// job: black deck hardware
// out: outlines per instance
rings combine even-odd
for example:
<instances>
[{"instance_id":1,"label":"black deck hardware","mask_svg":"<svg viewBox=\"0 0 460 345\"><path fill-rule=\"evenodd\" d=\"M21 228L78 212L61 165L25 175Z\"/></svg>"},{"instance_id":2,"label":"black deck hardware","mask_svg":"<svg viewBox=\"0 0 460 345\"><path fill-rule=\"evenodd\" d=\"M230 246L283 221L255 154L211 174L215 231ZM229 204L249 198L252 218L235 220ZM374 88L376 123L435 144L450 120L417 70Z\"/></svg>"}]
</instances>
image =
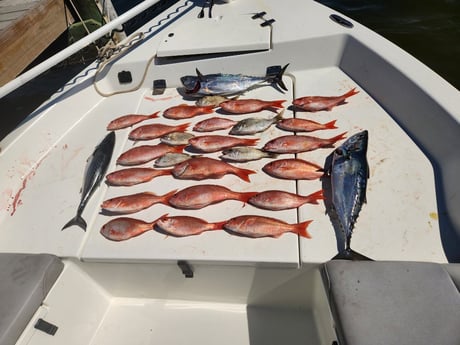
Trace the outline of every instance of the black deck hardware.
<instances>
[{"instance_id":1,"label":"black deck hardware","mask_svg":"<svg viewBox=\"0 0 460 345\"><path fill-rule=\"evenodd\" d=\"M268 26L274 23L275 21L275 19L271 19L267 20L260 24L260 26L264 27L267 26Z\"/></svg>"},{"instance_id":2,"label":"black deck hardware","mask_svg":"<svg viewBox=\"0 0 460 345\"><path fill-rule=\"evenodd\" d=\"M254 19L262 18L266 13L265 11L261 11L263 12L259 12L253 15L251 18Z\"/></svg>"},{"instance_id":3,"label":"black deck hardware","mask_svg":"<svg viewBox=\"0 0 460 345\"><path fill-rule=\"evenodd\" d=\"M118 80L120 84L127 84L132 82L132 76L130 71L122 71L118 73Z\"/></svg>"},{"instance_id":4,"label":"black deck hardware","mask_svg":"<svg viewBox=\"0 0 460 345\"><path fill-rule=\"evenodd\" d=\"M40 319L39 318L34 326L34 328L44 332L50 335L54 336L58 329L58 327L57 326L46 321L41 318Z\"/></svg>"},{"instance_id":5,"label":"black deck hardware","mask_svg":"<svg viewBox=\"0 0 460 345\"><path fill-rule=\"evenodd\" d=\"M167 86L166 84L166 80L164 79L157 79L153 81L153 86L152 95L159 95L163 94Z\"/></svg>"},{"instance_id":6,"label":"black deck hardware","mask_svg":"<svg viewBox=\"0 0 460 345\"><path fill-rule=\"evenodd\" d=\"M353 28L354 25L349 21L342 17L336 14L331 14L329 17L331 20L347 28Z\"/></svg>"},{"instance_id":7,"label":"black deck hardware","mask_svg":"<svg viewBox=\"0 0 460 345\"><path fill-rule=\"evenodd\" d=\"M192 268L188 262L184 260L179 260L177 263L182 272L186 278L193 278L194 274Z\"/></svg>"}]
</instances>

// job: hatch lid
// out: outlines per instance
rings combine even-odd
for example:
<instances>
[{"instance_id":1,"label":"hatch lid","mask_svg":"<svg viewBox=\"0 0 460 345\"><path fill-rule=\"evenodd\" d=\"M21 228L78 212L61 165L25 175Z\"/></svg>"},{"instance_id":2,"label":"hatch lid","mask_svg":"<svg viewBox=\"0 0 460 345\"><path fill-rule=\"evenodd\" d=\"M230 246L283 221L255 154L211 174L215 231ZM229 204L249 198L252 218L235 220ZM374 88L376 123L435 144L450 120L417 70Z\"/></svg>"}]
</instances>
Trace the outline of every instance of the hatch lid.
<instances>
[{"instance_id":1,"label":"hatch lid","mask_svg":"<svg viewBox=\"0 0 460 345\"><path fill-rule=\"evenodd\" d=\"M168 57L207 54L241 52L258 51L270 49L270 26L263 26L259 25L264 21L252 19L250 12L247 15L243 14L238 15L234 14L228 14L211 18L197 18L193 21L186 21L179 23L166 33L158 48L157 57Z\"/></svg>"}]
</instances>

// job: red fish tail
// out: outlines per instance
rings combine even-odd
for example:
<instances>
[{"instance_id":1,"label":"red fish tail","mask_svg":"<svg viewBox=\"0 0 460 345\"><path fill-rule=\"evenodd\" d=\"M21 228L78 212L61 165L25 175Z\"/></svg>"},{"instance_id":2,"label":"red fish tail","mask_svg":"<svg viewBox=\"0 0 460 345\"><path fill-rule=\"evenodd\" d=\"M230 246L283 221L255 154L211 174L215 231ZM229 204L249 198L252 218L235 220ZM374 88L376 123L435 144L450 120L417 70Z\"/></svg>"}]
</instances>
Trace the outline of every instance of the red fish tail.
<instances>
[{"instance_id":1,"label":"red fish tail","mask_svg":"<svg viewBox=\"0 0 460 345\"><path fill-rule=\"evenodd\" d=\"M328 140L328 141L331 145L338 141L346 138L346 136L347 132L344 132L336 136L329 139Z\"/></svg>"},{"instance_id":2,"label":"red fish tail","mask_svg":"<svg viewBox=\"0 0 460 345\"><path fill-rule=\"evenodd\" d=\"M212 225L213 225L211 230L219 230L224 229L224 225L229 221L226 220L224 221L223 221L212 223Z\"/></svg>"},{"instance_id":3,"label":"red fish tail","mask_svg":"<svg viewBox=\"0 0 460 345\"><path fill-rule=\"evenodd\" d=\"M259 138L252 138L248 139L244 139L243 141L243 145L251 146L255 146L259 140Z\"/></svg>"},{"instance_id":4,"label":"red fish tail","mask_svg":"<svg viewBox=\"0 0 460 345\"><path fill-rule=\"evenodd\" d=\"M208 106L204 106L200 107L201 112L204 114L210 114L214 113L214 106L212 105Z\"/></svg>"},{"instance_id":5,"label":"red fish tail","mask_svg":"<svg viewBox=\"0 0 460 345\"><path fill-rule=\"evenodd\" d=\"M258 194L260 193L258 192L243 192L239 194L238 200L244 203L245 205L249 200L249 199Z\"/></svg>"},{"instance_id":6,"label":"red fish tail","mask_svg":"<svg viewBox=\"0 0 460 345\"><path fill-rule=\"evenodd\" d=\"M171 175L173 170L174 169L166 169L162 170L158 170L158 175L155 176L158 176Z\"/></svg>"},{"instance_id":7,"label":"red fish tail","mask_svg":"<svg viewBox=\"0 0 460 345\"><path fill-rule=\"evenodd\" d=\"M344 99L352 96L360 92L356 90L356 87L352 89L347 92L340 97L343 97Z\"/></svg>"},{"instance_id":8,"label":"red fish tail","mask_svg":"<svg viewBox=\"0 0 460 345\"><path fill-rule=\"evenodd\" d=\"M283 103L287 101L285 100L273 100L275 101L271 101L269 104L270 107L280 108L284 108Z\"/></svg>"},{"instance_id":9,"label":"red fish tail","mask_svg":"<svg viewBox=\"0 0 460 345\"><path fill-rule=\"evenodd\" d=\"M148 116L148 119L158 118L159 117L158 113L159 115L160 111L156 111L158 112L155 112Z\"/></svg>"},{"instance_id":10,"label":"red fish tail","mask_svg":"<svg viewBox=\"0 0 460 345\"><path fill-rule=\"evenodd\" d=\"M177 145L179 146L175 146L170 150L173 150L169 152L179 153L182 153L183 151L188 145Z\"/></svg>"},{"instance_id":11,"label":"red fish tail","mask_svg":"<svg viewBox=\"0 0 460 345\"><path fill-rule=\"evenodd\" d=\"M318 200L324 200L325 198L323 192L323 190L320 190L311 194L306 197L308 199L308 203L313 204L318 204Z\"/></svg>"},{"instance_id":12,"label":"red fish tail","mask_svg":"<svg viewBox=\"0 0 460 345\"><path fill-rule=\"evenodd\" d=\"M295 225L295 229L293 232L297 233L300 236L306 238L311 238L311 235L308 233L307 228L312 221L313 220L310 220L303 222Z\"/></svg>"},{"instance_id":13,"label":"red fish tail","mask_svg":"<svg viewBox=\"0 0 460 345\"><path fill-rule=\"evenodd\" d=\"M177 193L177 189L175 189L161 196L161 198L160 202L165 205L169 205L169 200L173 195Z\"/></svg>"},{"instance_id":14,"label":"red fish tail","mask_svg":"<svg viewBox=\"0 0 460 345\"><path fill-rule=\"evenodd\" d=\"M252 170L239 168L235 168L234 173L237 176L243 180L247 182L250 182L249 175L253 174L257 173L256 172Z\"/></svg>"},{"instance_id":15,"label":"red fish tail","mask_svg":"<svg viewBox=\"0 0 460 345\"><path fill-rule=\"evenodd\" d=\"M339 128L335 126L335 124L337 120L332 120L334 121L331 121L327 123L324 124L324 127L327 129L334 129Z\"/></svg>"},{"instance_id":16,"label":"red fish tail","mask_svg":"<svg viewBox=\"0 0 460 345\"><path fill-rule=\"evenodd\" d=\"M179 125L175 127L175 130L179 132L183 132L187 130L190 125L189 121L188 123L186 123Z\"/></svg>"}]
</instances>

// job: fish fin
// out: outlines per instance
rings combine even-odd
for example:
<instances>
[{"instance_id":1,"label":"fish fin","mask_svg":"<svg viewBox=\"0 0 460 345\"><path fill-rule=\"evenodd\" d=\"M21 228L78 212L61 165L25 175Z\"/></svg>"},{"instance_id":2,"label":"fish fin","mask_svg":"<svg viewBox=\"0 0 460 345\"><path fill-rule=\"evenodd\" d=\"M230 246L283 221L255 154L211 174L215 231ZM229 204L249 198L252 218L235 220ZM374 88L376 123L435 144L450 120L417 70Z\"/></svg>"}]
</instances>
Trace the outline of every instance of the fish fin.
<instances>
[{"instance_id":1,"label":"fish fin","mask_svg":"<svg viewBox=\"0 0 460 345\"><path fill-rule=\"evenodd\" d=\"M320 190L309 195L306 197L310 200L308 202L311 204L318 204L318 200L323 200L325 199L322 188L321 190Z\"/></svg>"},{"instance_id":2,"label":"fish fin","mask_svg":"<svg viewBox=\"0 0 460 345\"><path fill-rule=\"evenodd\" d=\"M188 128L190 126L190 122L186 123L179 125L176 127L175 127L178 132L185 132Z\"/></svg>"},{"instance_id":3,"label":"fish fin","mask_svg":"<svg viewBox=\"0 0 460 345\"><path fill-rule=\"evenodd\" d=\"M244 145L251 146L252 146L256 145L259 140L259 138L251 138L249 139L245 139L244 141Z\"/></svg>"},{"instance_id":4,"label":"fish fin","mask_svg":"<svg viewBox=\"0 0 460 345\"><path fill-rule=\"evenodd\" d=\"M280 108L284 108L283 103L287 101L285 100L274 100L276 101L271 101L269 106L271 107Z\"/></svg>"},{"instance_id":5,"label":"fish fin","mask_svg":"<svg viewBox=\"0 0 460 345\"><path fill-rule=\"evenodd\" d=\"M245 204L249 201L249 199L258 194L260 193L258 192L242 192L244 193L240 193L239 199L237 199Z\"/></svg>"},{"instance_id":6,"label":"fish fin","mask_svg":"<svg viewBox=\"0 0 460 345\"><path fill-rule=\"evenodd\" d=\"M177 193L178 190L176 189L164 194L161 198L161 202L166 205L169 205L169 200L173 195ZM167 215L166 213L165 217Z\"/></svg>"},{"instance_id":7,"label":"fish fin","mask_svg":"<svg viewBox=\"0 0 460 345\"><path fill-rule=\"evenodd\" d=\"M340 97L342 97L347 98L352 96L360 92L356 90L356 87L352 89L347 92Z\"/></svg>"},{"instance_id":8,"label":"fish fin","mask_svg":"<svg viewBox=\"0 0 460 345\"><path fill-rule=\"evenodd\" d=\"M341 260L360 261L374 261L374 260L359 253L350 248L344 250L340 252L331 259L332 260Z\"/></svg>"},{"instance_id":9,"label":"fish fin","mask_svg":"<svg viewBox=\"0 0 460 345\"><path fill-rule=\"evenodd\" d=\"M306 238L311 238L311 235L308 233L307 228L312 221L313 220L309 220L297 224L294 232L298 234L300 236Z\"/></svg>"},{"instance_id":10,"label":"fish fin","mask_svg":"<svg viewBox=\"0 0 460 345\"><path fill-rule=\"evenodd\" d=\"M285 71L289 65L289 63L288 63L281 69L279 73L274 76L269 76L271 77L267 78L270 83L275 84L283 90L285 91L289 91L288 90L282 79Z\"/></svg>"},{"instance_id":11,"label":"fish fin","mask_svg":"<svg viewBox=\"0 0 460 345\"><path fill-rule=\"evenodd\" d=\"M184 149L188 146L188 144L186 145L180 145L174 146L171 153L182 153Z\"/></svg>"},{"instance_id":12,"label":"fish fin","mask_svg":"<svg viewBox=\"0 0 460 345\"><path fill-rule=\"evenodd\" d=\"M148 116L149 119L158 118L159 116L157 115L161 112L160 111L156 111L158 112L155 112Z\"/></svg>"},{"instance_id":13,"label":"fish fin","mask_svg":"<svg viewBox=\"0 0 460 345\"><path fill-rule=\"evenodd\" d=\"M202 110L204 114L210 114L214 113L214 108L216 107L212 105L208 106L205 106L201 107Z\"/></svg>"},{"instance_id":14,"label":"fish fin","mask_svg":"<svg viewBox=\"0 0 460 345\"><path fill-rule=\"evenodd\" d=\"M335 126L335 124L337 120L333 120L333 121L328 122L324 124L325 128L328 129L334 129L339 128Z\"/></svg>"},{"instance_id":15,"label":"fish fin","mask_svg":"<svg viewBox=\"0 0 460 345\"><path fill-rule=\"evenodd\" d=\"M81 215L77 214L77 215L64 225L61 231L65 229L74 225L78 226L84 230L85 231L86 231L87 225L86 221L83 219Z\"/></svg>"},{"instance_id":16,"label":"fish fin","mask_svg":"<svg viewBox=\"0 0 460 345\"><path fill-rule=\"evenodd\" d=\"M151 227L152 228L145 231L144 232L151 230L153 230L155 228L156 224L158 221L167 217L168 217L169 213L166 213L162 215L150 223L149 224Z\"/></svg>"},{"instance_id":17,"label":"fish fin","mask_svg":"<svg viewBox=\"0 0 460 345\"><path fill-rule=\"evenodd\" d=\"M338 141L346 138L346 136L347 132L344 132L336 136L329 139L328 140L331 144L331 145Z\"/></svg>"},{"instance_id":18,"label":"fish fin","mask_svg":"<svg viewBox=\"0 0 460 345\"><path fill-rule=\"evenodd\" d=\"M250 182L249 175L254 174L257 172L252 170L246 169L236 168L234 172L235 176L236 175L243 180L247 182Z\"/></svg>"},{"instance_id":19,"label":"fish fin","mask_svg":"<svg viewBox=\"0 0 460 345\"><path fill-rule=\"evenodd\" d=\"M219 230L224 229L224 225L229 221L226 220L224 221L222 221L213 223L213 227L212 230Z\"/></svg>"},{"instance_id":20,"label":"fish fin","mask_svg":"<svg viewBox=\"0 0 460 345\"><path fill-rule=\"evenodd\" d=\"M198 69L197 67L196 69L196 73L199 80L202 81L204 77L204 76Z\"/></svg>"}]
</instances>

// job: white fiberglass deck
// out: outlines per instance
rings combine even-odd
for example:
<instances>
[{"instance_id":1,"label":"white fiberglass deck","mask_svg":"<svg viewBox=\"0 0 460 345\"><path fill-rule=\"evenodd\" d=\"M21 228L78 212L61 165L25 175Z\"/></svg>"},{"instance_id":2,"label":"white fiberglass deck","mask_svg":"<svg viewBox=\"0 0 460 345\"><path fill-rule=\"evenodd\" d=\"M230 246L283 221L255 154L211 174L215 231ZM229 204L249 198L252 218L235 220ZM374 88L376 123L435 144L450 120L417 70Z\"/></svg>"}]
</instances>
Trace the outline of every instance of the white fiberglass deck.
<instances>
[{"instance_id":1,"label":"white fiberglass deck","mask_svg":"<svg viewBox=\"0 0 460 345\"><path fill-rule=\"evenodd\" d=\"M320 180L299 182L276 179L265 174L261 169L268 159L234 165L257 171L248 183L231 174L219 180L189 181L166 176L157 177L150 182L130 187L107 187L104 183L92 198L83 214L89 225L86 233L76 227L61 231L62 225L76 213L86 158L105 134L108 121L127 113L147 114L186 102L174 89L167 89L164 95L152 96L149 88L134 93L116 96L102 101L87 111L80 122L58 141L24 180L20 190L3 191L7 206L3 222L3 250L50 252L63 256L76 256L86 260L107 261L172 261L180 259L219 262L266 263L296 266L301 262L323 262L337 254L336 234L322 202L318 205L306 204L297 210L277 211L264 211L237 201L226 201L194 211L177 210L169 206L157 204L130 217L151 221L166 213L173 215L191 215L205 219L210 222L222 221L241 214L259 214L278 218L291 223L314 220L308 229L313 239L298 239L297 235L288 233L278 238L263 238L255 239L235 236L223 231L213 231L185 238L177 238L152 231L123 242L110 242L99 233L101 226L114 217L100 214L99 204L105 199L144 191L151 191L161 195L174 189L181 189L194 184L214 183L224 185L236 191L258 191L277 189L308 195L324 187ZM296 112L296 116L324 123L335 119L338 129L318 131L310 134L327 139L345 131L350 135L365 129L369 131L368 159L370 170L366 204L360 213L352 243L354 249L374 259L428 260L445 261L440 241L436 210L436 198L432 168L428 160L412 141L385 111L362 89L337 67L300 71L291 76L295 82L295 95L291 92L283 94L271 87L260 88L246 93L245 98L286 99L289 106L293 97L309 95L339 95L356 86L359 93L331 111L323 111L315 113ZM132 128L117 131L117 143L109 172L122 168L114 163L119 154L132 147L133 142L126 137ZM319 149L315 151L299 154L299 157L323 166L332 149ZM267 132L248 137L260 137L258 148L275 136L289 134L272 126ZM195 123L216 113L185 120L167 120L162 117L139 124L157 122L178 124L188 122ZM264 111L259 114L239 115L223 115L238 119L254 116L271 117L275 115L272 111ZM54 195L48 203L39 202L40 195ZM293 90L291 78L285 77L289 90ZM286 109L284 117L294 116L292 110ZM82 135L91 145L84 147L81 139ZM402 219L406 225L402 231L400 226ZM46 138L46 127L40 131ZM20 160L26 164L26 153ZM157 139L145 143L158 144ZM208 156L219 157L217 152ZM79 112L78 107L69 111Z\"/></svg>"}]
</instances>

